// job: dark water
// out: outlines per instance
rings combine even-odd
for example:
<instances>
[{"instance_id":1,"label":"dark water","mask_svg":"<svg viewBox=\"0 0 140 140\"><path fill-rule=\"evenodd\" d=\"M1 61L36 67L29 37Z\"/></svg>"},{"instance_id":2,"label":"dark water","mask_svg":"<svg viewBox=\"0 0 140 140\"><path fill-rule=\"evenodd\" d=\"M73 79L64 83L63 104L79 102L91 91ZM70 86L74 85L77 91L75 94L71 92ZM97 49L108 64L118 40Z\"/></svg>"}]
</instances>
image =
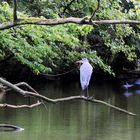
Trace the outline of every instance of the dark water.
<instances>
[{"instance_id":1,"label":"dark water","mask_svg":"<svg viewBox=\"0 0 140 140\"><path fill-rule=\"evenodd\" d=\"M132 90L130 94L122 94L123 91L119 87L118 83L107 82L95 83L94 82L90 84L89 90L90 94L94 94L96 98L130 111L135 113L138 115L135 117L130 116L100 104L90 103L83 101L72 101L64 102L56 104L50 104L46 103L46 109L43 105L30 109L0 109L0 123L7 123L19 126L26 130L19 132L4 132L0 131L0 140L103 140L140 140L140 94L135 94ZM67 96L78 95L80 92L80 87L79 82L63 82L55 81L53 82L49 82L45 84L39 84L35 86L35 87L40 93L52 98L66 97ZM16 96L12 93L7 95L5 99L7 102L15 104L27 103L29 99L24 99L20 96Z\"/></svg>"}]
</instances>

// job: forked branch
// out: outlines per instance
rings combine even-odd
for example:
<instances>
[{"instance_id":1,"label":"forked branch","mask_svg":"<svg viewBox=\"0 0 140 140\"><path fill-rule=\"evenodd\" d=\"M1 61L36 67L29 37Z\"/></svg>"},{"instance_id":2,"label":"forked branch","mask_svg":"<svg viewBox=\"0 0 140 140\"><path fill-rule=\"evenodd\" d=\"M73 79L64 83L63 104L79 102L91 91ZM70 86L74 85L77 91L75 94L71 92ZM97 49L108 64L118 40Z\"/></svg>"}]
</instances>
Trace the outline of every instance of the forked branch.
<instances>
[{"instance_id":1,"label":"forked branch","mask_svg":"<svg viewBox=\"0 0 140 140\"><path fill-rule=\"evenodd\" d=\"M35 98L40 99L47 102L51 103L55 103L53 104L65 101L76 100L83 100L89 102L96 103L100 103L114 109L133 116L137 115L133 113L128 111L115 106L111 105L110 104L103 101L99 100L93 98L89 99L87 97L83 96L74 96L63 98L56 99L52 99L42 95L38 94L35 92L26 91L7 81L2 78L0 78L0 83L1 83L6 86L12 89L18 93L23 95L27 97L30 96Z\"/></svg>"}]
</instances>

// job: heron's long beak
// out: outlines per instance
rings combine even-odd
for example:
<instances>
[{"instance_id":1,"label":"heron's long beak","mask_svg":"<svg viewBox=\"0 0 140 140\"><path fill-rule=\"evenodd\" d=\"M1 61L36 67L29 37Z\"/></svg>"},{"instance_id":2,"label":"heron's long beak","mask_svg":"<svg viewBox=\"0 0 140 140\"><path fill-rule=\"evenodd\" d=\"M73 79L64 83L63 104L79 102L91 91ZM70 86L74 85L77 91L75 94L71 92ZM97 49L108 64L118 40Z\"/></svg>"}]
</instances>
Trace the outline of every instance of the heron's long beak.
<instances>
[{"instance_id":1,"label":"heron's long beak","mask_svg":"<svg viewBox=\"0 0 140 140\"><path fill-rule=\"evenodd\" d=\"M82 63L80 59L79 61L76 61L75 64L81 64Z\"/></svg>"}]
</instances>

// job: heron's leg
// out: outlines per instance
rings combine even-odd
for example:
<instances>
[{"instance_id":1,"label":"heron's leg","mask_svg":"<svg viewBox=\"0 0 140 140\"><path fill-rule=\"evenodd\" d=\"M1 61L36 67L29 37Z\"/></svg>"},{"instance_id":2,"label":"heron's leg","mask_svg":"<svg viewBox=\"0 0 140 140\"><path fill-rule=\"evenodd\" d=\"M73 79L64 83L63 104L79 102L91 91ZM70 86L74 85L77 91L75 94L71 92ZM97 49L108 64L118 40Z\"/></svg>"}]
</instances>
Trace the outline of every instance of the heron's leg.
<instances>
[{"instance_id":1,"label":"heron's leg","mask_svg":"<svg viewBox=\"0 0 140 140\"><path fill-rule=\"evenodd\" d=\"M88 86L87 89L87 98L89 98Z\"/></svg>"},{"instance_id":2,"label":"heron's leg","mask_svg":"<svg viewBox=\"0 0 140 140\"><path fill-rule=\"evenodd\" d=\"M92 94L89 99L92 100L94 99L94 94Z\"/></svg>"}]
</instances>

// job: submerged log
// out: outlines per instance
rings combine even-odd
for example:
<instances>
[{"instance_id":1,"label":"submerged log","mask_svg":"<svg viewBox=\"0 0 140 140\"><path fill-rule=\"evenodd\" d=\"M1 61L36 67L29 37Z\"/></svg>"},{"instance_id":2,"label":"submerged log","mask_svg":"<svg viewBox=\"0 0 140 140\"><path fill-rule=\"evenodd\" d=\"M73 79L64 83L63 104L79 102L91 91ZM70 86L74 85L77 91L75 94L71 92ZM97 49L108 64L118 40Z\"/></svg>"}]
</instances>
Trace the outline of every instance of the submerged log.
<instances>
[{"instance_id":1,"label":"submerged log","mask_svg":"<svg viewBox=\"0 0 140 140\"><path fill-rule=\"evenodd\" d=\"M14 125L8 124L0 124L0 131L17 131L15 132L19 131L23 131L24 129L20 127ZM2 129L1 130L1 128L2 128Z\"/></svg>"}]
</instances>

